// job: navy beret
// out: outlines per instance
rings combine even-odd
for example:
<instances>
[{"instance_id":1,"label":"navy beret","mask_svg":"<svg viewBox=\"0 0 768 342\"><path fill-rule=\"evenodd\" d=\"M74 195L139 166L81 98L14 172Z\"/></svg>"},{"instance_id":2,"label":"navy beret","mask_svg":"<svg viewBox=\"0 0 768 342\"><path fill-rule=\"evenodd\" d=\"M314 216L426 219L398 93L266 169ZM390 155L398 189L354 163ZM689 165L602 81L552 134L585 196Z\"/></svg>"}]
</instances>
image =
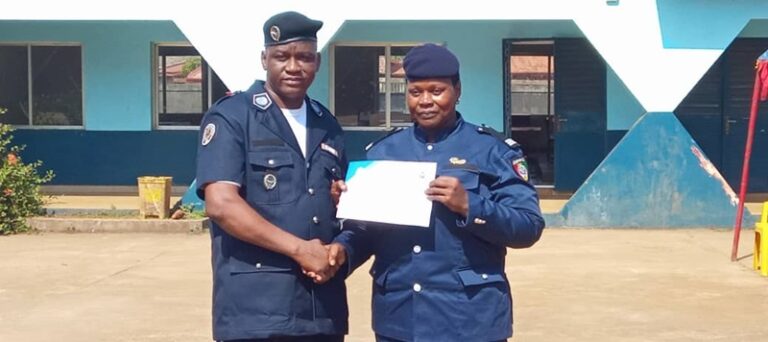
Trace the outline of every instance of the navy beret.
<instances>
[{"instance_id":1,"label":"navy beret","mask_svg":"<svg viewBox=\"0 0 768 342\"><path fill-rule=\"evenodd\" d=\"M323 21L314 20L310 19L302 14L292 11L277 14L268 19L264 24L263 29L264 32L265 46L279 45L302 40L317 41L316 33L323 25Z\"/></svg>"},{"instance_id":2,"label":"navy beret","mask_svg":"<svg viewBox=\"0 0 768 342\"><path fill-rule=\"evenodd\" d=\"M412 80L430 78L458 78L459 74L459 62L456 56L446 48L442 46L429 43L412 48L405 56L403 62L403 66L407 79Z\"/></svg>"}]
</instances>

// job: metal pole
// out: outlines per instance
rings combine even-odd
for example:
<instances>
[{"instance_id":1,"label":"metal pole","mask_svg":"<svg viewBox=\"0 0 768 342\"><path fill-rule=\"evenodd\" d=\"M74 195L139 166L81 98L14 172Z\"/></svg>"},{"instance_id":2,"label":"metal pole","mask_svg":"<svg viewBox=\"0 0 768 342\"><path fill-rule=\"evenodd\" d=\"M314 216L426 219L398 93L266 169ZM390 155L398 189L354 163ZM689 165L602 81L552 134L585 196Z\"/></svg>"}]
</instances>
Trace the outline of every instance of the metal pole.
<instances>
[{"instance_id":1,"label":"metal pole","mask_svg":"<svg viewBox=\"0 0 768 342\"><path fill-rule=\"evenodd\" d=\"M745 147L739 196L738 209L736 216L736 221L734 225L734 234L732 246L731 261L736 261L743 215L745 197L747 189L749 172L749 167L753 141L754 137L754 128L758 111L761 86L760 69L760 60L756 64L756 69L754 87L751 105L749 121Z\"/></svg>"}]
</instances>

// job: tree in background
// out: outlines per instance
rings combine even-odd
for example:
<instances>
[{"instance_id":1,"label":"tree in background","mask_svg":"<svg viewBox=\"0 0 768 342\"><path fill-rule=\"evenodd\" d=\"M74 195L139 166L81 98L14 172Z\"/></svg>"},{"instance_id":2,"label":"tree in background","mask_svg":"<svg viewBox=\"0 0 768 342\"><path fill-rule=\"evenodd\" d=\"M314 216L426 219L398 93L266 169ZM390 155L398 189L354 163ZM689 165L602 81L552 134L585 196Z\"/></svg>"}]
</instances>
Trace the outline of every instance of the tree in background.
<instances>
[{"instance_id":1,"label":"tree in background","mask_svg":"<svg viewBox=\"0 0 768 342\"><path fill-rule=\"evenodd\" d=\"M26 164L22 161L20 153L25 147L12 145L13 126L0 122L0 235L7 235L27 231L29 227L26 222L26 217L43 214L43 197L40 193L40 185L47 183L54 177L54 173L50 170L41 175L37 170L42 165L41 161ZM0 107L0 117L7 111Z\"/></svg>"}]
</instances>

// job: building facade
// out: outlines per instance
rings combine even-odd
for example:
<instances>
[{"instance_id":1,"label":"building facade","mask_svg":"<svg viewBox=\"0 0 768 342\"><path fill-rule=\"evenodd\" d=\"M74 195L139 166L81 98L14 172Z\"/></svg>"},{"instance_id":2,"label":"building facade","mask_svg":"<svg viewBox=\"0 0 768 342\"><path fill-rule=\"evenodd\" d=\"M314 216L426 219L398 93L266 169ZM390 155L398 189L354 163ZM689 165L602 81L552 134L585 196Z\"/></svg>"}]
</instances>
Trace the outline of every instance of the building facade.
<instances>
[{"instance_id":1,"label":"building facade","mask_svg":"<svg viewBox=\"0 0 768 342\"><path fill-rule=\"evenodd\" d=\"M655 9L661 31L636 34L660 37L665 50L700 48L715 52L715 59L687 90L684 84L675 89L685 94L674 105L656 106L647 89L675 83L676 75L660 73L661 67L651 58L637 64L635 72L653 74L638 91L636 76L625 76L627 68L615 57L638 46L630 35L621 44L606 44L583 19L531 19L405 20L346 19L322 46L323 63L309 94L329 106L346 131L351 159L362 158L364 146L394 127L409 124L401 60L411 47L426 42L444 44L457 54L461 62L462 99L458 109L468 121L492 127L521 143L528 157L532 181L539 187L568 192L577 191L636 122L648 112L672 112L731 186L738 187L754 72L754 59L768 48L768 8L763 5L750 12L750 8L697 5L697 1L659 2ZM202 113L228 90L206 59L206 54L173 20L0 20L0 106L9 110L0 121L16 125L15 142L26 145L25 160L41 160L57 174L54 185L131 186L142 175L171 175L176 186L186 186L193 182L197 128ZM768 105L763 104L757 125L749 192L768 192ZM729 28L730 35L704 35L684 17L692 9L699 12L697 20Z\"/></svg>"}]
</instances>

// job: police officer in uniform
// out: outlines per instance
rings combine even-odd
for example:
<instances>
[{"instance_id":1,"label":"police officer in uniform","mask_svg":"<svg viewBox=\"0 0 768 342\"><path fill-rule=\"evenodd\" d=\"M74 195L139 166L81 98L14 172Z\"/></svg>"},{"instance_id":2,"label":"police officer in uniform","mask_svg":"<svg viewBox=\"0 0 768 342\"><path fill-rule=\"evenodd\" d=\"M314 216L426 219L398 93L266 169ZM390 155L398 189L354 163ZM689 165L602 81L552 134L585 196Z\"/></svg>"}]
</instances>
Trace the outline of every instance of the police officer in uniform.
<instances>
[{"instance_id":1,"label":"police officer in uniform","mask_svg":"<svg viewBox=\"0 0 768 342\"><path fill-rule=\"evenodd\" d=\"M387 225L346 220L342 233L337 237L353 269L375 254L375 261L370 272L373 278L372 292L373 328L379 341L494 341L505 340L512 335L512 301L505 271L506 248L528 248L540 238L544 225L536 191L527 181L527 173L521 150L513 141L497 137L487 128L466 122L455 108L461 93L458 59L443 46L428 44L413 48L403 60L407 81L407 104L415 124L411 127L397 131L368 146L367 157L372 160L431 161L438 164L437 176L426 190L426 196L434 202L430 228Z\"/></svg>"},{"instance_id":2,"label":"police officer in uniform","mask_svg":"<svg viewBox=\"0 0 768 342\"><path fill-rule=\"evenodd\" d=\"M197 166L198 194L206 200L206 210L212 221L213 311L213 338L218 341L342 341L347 331L348 312L343 277L331 278L338 265L331 265L326 246L339 233L340 225L335 216L335 204L330 192L332 182L343 178L347 165L340 126L326 108L306 96L320 63L315 34L323 24L295 12L276 14L264 24L265 49L260 58L267 74L266 81L256 81L249 90L219 100L205 115L202 122ZM301 271L314 273L324 284L316 284Z\"/></svg>"}]
</instances>

